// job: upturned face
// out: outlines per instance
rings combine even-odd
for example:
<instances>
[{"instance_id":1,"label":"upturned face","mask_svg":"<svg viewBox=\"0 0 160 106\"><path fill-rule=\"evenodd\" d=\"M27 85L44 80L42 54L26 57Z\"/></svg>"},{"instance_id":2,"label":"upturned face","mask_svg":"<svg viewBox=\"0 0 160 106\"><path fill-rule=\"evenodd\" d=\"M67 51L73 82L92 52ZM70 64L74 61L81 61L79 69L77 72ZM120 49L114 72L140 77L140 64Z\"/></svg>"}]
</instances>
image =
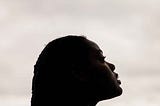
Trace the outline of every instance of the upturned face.
<instances>
[{"instance_id":1,"label":"upturned face","mask_svg":"<svg viewBox=\"0 0 160 106\"><path fill-rule=\"evenodd\" d=\"M85 79L89 81L87 82L93 86L90 89L95 97L96 97L96 99L100 101L101 100L109 99L120 95L122 94L122 88L120 86L121 82L122 81L118 80L118 75L115 71L114 73L115 67L114 65L110 63L105 61L105 56L103 56L102 50L99 48L97 44L93 42L88 40L87 43L90 45L91 49L89 52L89 64L85 71L87 72L87 73L85 77L89 77Z\"/></svg>"}]
</instances>

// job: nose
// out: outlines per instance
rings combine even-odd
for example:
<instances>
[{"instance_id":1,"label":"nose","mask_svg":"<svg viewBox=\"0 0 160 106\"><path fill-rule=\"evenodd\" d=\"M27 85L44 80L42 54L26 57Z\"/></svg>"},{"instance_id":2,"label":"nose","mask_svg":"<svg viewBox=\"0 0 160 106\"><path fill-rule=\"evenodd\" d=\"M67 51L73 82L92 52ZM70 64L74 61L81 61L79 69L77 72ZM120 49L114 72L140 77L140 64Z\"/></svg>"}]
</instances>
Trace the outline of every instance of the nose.
<instances>
[{"instance_id":1,"label":"nose","mask_svg":"<svg viewBox=\"0 0 160 106\"><path fill-rule=\"evenodd\" d=\"M114 72L115 77L118 79L118 74Z\"/></svg>"},{"instance_id":2,"label":"nose","mask_svg":"<svg viewBox=\"0 0 160 106\"><path fill-rule=\"evenodd\" d=\"M106 62L112 71L116 70L115 69L115 65L111 63L107 62Z\"/></svg>"}]
</instances>

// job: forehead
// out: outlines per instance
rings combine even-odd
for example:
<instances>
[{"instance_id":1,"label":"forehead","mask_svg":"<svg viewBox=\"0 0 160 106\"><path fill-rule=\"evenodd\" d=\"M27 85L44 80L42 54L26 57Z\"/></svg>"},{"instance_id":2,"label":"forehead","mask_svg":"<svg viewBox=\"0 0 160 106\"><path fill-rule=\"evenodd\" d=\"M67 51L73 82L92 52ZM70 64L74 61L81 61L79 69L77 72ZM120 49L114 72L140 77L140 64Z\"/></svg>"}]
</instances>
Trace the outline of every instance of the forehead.
<instances>
[{"instance_id":1,"label":"forehead","mask_svg":"<svg viewBox=\"0 0 160 106\"><path fill-rule=\"evenodd\" d=\"M98 53L103 53L99 46L94 42L89 40L87 40L87 44L88 44L92 51L94 51Z\"/></svg>"}]
</instances>

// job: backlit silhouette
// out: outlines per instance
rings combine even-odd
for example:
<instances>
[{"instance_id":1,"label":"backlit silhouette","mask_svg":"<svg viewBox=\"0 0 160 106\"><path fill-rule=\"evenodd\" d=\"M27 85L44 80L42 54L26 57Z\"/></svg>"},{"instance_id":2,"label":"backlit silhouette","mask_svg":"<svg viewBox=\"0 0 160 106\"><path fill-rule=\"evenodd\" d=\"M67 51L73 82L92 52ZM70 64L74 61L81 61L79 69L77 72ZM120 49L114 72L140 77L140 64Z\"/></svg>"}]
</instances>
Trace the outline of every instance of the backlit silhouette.
<instances>
[{"instance_id":1,"label":"backlit silhouette","mask_svg":"<svg viewBox=\"0 0 160 106\"><path fill-rule=\"evenodd\" d=\"M47 45L41 53L34 67L34 73L32 85L32 93L31 106L94 106L100 101L113 98L122 95L122 89L119 85L121 84L120 80L117 80L118 74L114 72L115 66L108 62L106 62L101 49L99 48L97 44L89 40L85 37L81 36L66 36L54 40L48 43Z\"/></svg>"}]
</instances>

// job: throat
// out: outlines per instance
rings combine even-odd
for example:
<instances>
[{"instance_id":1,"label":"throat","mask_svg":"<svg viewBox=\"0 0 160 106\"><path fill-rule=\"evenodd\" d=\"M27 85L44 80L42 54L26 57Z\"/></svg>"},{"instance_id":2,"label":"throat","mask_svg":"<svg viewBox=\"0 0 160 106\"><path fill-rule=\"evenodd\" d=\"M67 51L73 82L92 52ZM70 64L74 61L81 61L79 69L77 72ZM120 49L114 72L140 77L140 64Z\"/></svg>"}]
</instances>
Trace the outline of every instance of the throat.
<instances>
[{"instance_id":1,"label":"throat","mask_svg":"<svg viewBox=\"0 0 160 106\"><path fill-rule=\"evenodd\" d=\"M72 104L71 106L96 106L97 102L92 102L79 100L77 101L72 101L71 105Z\"/></svg>"}]
</instances>

